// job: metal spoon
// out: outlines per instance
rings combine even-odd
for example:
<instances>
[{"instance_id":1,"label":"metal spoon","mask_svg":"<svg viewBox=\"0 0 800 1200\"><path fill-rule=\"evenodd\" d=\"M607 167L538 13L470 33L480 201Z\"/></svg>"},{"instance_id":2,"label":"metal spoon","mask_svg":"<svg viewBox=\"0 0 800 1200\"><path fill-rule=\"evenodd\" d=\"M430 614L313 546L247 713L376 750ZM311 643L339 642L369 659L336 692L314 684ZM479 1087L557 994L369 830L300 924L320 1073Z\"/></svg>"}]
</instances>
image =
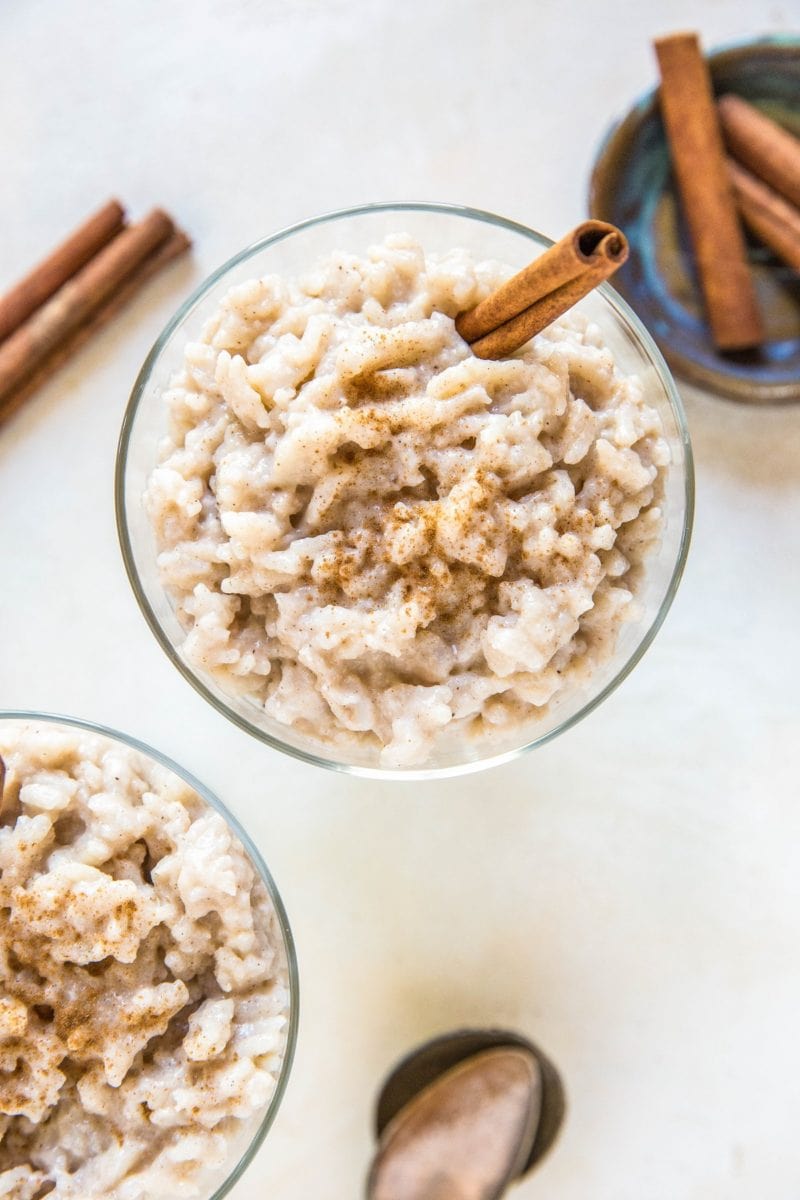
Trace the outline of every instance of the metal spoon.
<instances>
[{"instance_id":1,"label":"metal spoon","mask_svg":"<svg viewBox=\"0 0 800 1200\"><path fill-rule=\"evenodd\" d=\"M564 1090L556 1069L534 1044L517 1034L499 1030L463 1030L431 1040L409 1054L390 1073L377 1100L376 1123L379 1145L369 1177L367 1195L373 1200L496 1200L513 1180L530 1170L550 1149L559 1131L565 1111Z\"/></svg>"}]
</instances>

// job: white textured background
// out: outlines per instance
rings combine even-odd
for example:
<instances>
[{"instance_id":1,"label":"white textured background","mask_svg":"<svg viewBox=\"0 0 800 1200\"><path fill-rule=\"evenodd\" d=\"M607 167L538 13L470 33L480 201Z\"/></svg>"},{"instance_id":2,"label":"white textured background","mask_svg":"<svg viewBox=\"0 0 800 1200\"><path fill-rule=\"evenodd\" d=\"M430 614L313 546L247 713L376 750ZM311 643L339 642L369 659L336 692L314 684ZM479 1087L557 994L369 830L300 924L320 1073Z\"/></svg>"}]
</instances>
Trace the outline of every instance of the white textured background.
<instances>
[{"instance_id":1,"label":"white textured background","mask_svg":"<svg viewBox=\"0 0 800 1200\"><path fill-rule=\"evenodd\" d=\"M675 28L700 28L706 47L754 34L787 31L797 0L662 0L658 7L631 0L604 9L585 0L372 0L3 0L0 11L0 288L110 194L122 196L136 215L158 202L174 212L196 239L195 257L158 282L0 433L0 704L58 710L108 723L149 741L197 773L238 813L260 845L284 895L299 947L303 1014L295 1070L273 1132L234 1195L237 1200L336 1200L359 1195L371 1150L371 1106L379 1079L397 1055L431 1033L469 1023L508 1023L539 1040L563 1071L571 1104L556 1152L515 1193L522 1200L793 1200L800 1196L800 819L799 622L800 410L752 411L696 393L685 394L699 470L694 546L681 592L653 649L616 695L572 733L520 761L484 775L423 787L352 781L301 765L260 746L209 709L171 667L146 629L124 578L112 513L113 459L121 414L138 367L165 320L192 286L234 251L278 227L323 210L375 199L437 199L490 208L557 236L583 215L588 167L604 127L655 78L650 38Z\"/></svg>"}]
</instances>

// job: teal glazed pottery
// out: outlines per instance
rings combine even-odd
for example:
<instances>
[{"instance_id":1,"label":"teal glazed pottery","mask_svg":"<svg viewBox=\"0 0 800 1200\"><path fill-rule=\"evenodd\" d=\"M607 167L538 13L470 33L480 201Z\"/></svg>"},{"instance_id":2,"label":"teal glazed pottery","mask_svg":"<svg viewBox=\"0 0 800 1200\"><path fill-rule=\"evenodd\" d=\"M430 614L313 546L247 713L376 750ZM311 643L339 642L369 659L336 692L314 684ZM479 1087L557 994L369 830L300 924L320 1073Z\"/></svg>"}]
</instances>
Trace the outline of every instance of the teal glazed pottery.
<instances>
[{"instance_id":1,"label":"teal glazed pottery","mask_svg":"<svg viewBox=\"0 0 800 1200\"><path fill-rule=\"evenodd\" d=\"M684 380L725 397L756 404L800 401L800 276L754 239L748 238L748 252L768 339L762 347L747 352L723 353L714 347L704 315L686 226L676 198L667 146L655 89L639 101L605 137L595 161L590 181L589 214L622 227L632 248L628 261L616 274L613 283L648 328L672 369ZM731 92L741 96L800 137L800 38L776 36L710 53L708 60L716 94Z\"/></svg>"}]
</instances>

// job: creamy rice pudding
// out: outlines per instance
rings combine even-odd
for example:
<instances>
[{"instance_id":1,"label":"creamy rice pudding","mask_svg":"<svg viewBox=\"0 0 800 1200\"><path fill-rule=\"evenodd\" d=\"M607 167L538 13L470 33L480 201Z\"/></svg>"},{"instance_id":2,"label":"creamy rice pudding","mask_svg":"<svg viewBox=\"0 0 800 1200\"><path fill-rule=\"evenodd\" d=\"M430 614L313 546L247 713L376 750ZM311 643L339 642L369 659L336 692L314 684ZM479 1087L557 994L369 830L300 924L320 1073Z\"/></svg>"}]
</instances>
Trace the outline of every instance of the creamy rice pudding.
<instances>
[{"instance_id":1,"label":"creamy rice pudding","mask_svg":"<svg viewBox=\"0 0 800 1200\"><path fill-rule=\"evenodd\" d=\"M232 287L164 395L170 429L144 498L158 541L160 576L185 631L184 658L231 694L246 696L270 717L325 743L369 742L379 748L384 767L423 763L444 732L489 739L495 729L528 720L589 677L612 653L622 623L635 615L642 565L660 536L662 489L670 455L658 414L648 403L637 378L620 374L598 328L573 311L502 362L478 359L455 331L454 316L476 304L512 272L496 263L476 263L464 250L428 257L413 239L397 234L361 257L337 252L300 280L270 276Z\"/></svg>"},{"instance_id":2,"label":"creamy rice pudding","mask_svg":"<svg viewBox=\"0 0 800 1200\"><path fill-rule=\"evenodd\" d=\"M225 819L174 773L140 753L100 735L65 726L0 724L0 750L7 769L0 810L0 1196L13 1200L131 1200L207 1196L236 1163L273 1095L285 1051L289 1000L287 964L278 919L264 885Z\"/></svg>"}]
</instances>

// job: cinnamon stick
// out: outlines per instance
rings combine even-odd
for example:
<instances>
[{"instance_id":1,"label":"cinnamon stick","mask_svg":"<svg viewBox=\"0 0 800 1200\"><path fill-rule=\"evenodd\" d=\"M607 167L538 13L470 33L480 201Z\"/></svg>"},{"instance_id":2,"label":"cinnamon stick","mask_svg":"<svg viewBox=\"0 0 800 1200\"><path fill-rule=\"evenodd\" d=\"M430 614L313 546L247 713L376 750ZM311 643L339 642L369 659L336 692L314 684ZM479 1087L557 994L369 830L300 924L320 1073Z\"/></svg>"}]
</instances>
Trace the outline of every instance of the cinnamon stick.
<instances>
[{"instance_id":1,"label":"cinnamon stick","mask_svg":"<svg viewBox=\"0 0 800 1200\"><path fill-rule=\"evenodd\" d=\"M738 96L727 94L720 98L718 105L720 120L727 144L733 155L754 173L796 206L800 207L800 140Z\"/></svg>"},{"instance_id":2,"label":"cinnamon stick","mask_svg":"<svg viewBox=\"0 0 800 1200\"><path fill-rule=\"evenodd\" d=\"M41 308L34 314L0 346L0 404L7 399L38 371L52 352L78 330L146 259L174 233L174 226L170 217L158 208L139 223L129 226L101 250Z\"/></svg>"},{"instance_id":3,"label":"cinnamon stick","mask_svg":"<svg viewBox=\"0 0 800 1200\"><path fill-rule=\"evenodd\" d=\"M147 258L124 282L92 317L81 325L49 354L22 386L0 400L0 423L10 416L96 333L108 324L129 302L145 283L173 260L191 248L191 241L184 232L177 230Z\"/></svg>"},{"instance_id":4,"label":"cinnamon stick","mask_svg":"<svg viewBox=\"0 0 800 1200\"><path fill-rule=\"evenodd\" d=\"M493 292L475 307L457 316L456 328L478 357L489 358L506 357L555 320L601 282L609 277L628 257L628 245L625 236L615 225L591 219L581 224Z\"/></svg>"},{"instance_id":5,"label":"cinnamon stick","mask_svg":"<svg viewBox=\"0 0 800 1200\"><path fill-rule=\"evenodd\" d=\"M685 32L656 40L655 49L661 75L660 104L675 173L689 231L713 339L722 351L753 347L764 340L764 332L746 256L746 248L733 199L708 68L695 35Z\"/></svg>"},{"instance_id":6,"label":"cinnamon stick","mask_svg":"<svg viewBox=\"0 0 800 1200\"><path fill-rule=\"evenodd\" d=\"M0 342L15 330L122 229L125 214L122 205L116 200L111 200L91 216L22 279L0 298Z\"/></svg>"},{"instance_id":7,"label":"cinnamon stick","mask_svg":"<svg viewBox=\"0 0 800 1200\"><path fill-rule=\"evenodd\" d=\"M474 308L457 316L456 327L460 335L474 347L487 335L496 331L568 285L580 279L585 283L585 290L577 289L573 300L558 311L552 302L540 310L537 319L530 317L524 325L533 331L516 344L521 344L549 323L614 271L627 258L627 241L617 226L597 220L589 220L578 226ZM540 316L542 323L535 327Z\"/></svg>"},{"instance_id":8,"label":"cinnamon stick","mask_svg":"<svg viewBox=\"0 0 800 1200\"><path fill-rule=\"evenodd\" d=\"M796 271L800 272L800 211L770 187L756 178L743 167L729 160L728 167L738 208L746 224L755 235Z\"/></svg>"}]
</instances>

